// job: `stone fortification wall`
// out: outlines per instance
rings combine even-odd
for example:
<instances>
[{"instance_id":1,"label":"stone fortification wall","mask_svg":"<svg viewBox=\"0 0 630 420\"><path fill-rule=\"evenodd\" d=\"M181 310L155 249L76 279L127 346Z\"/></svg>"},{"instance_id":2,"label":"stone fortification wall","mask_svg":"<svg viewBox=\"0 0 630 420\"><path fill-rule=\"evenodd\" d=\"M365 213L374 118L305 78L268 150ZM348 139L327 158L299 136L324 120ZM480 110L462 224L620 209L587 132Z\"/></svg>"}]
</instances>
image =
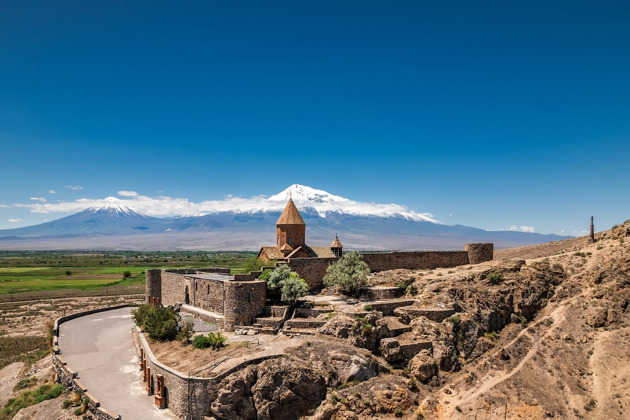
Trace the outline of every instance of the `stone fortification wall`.
<instances>
[{"instance_id":1,"label":"stone fortification wall","mask_svg":"<svg viewBox=\"0 0 630 420\"><path fill-rule=\"evenodd\" d=\"M192 305L202 309L222 314L224 309L224 298L225 282L202 279L191 279L189 280L192 285L194 299L191 302Z\"/></svg>"},{"instance_id":2,"label":"stone fortification wall","mask_svg":"<svg viewBox=\"0 0 630 420\"><path fill-rule=\"evenodd\" d=\"M367 264L372 272L398 269L432 269L440 267L451 267L468 264L468 252L464 251L425 251L399 252L373 253L363 254L363 259Z\"/></svg>"},{"instance_id":3,"label":"stone fortification wall","mask_svg":"<svg viewBox=\"0 0 630 420\"><path fill-rule=\"evenodd\" d=\"M155 391L155 386L157 375L162 375L164 379L164 393L166 397L165 406L179 417L200 420L210 413L209 385L210 379L186 375L158 362L154 356L144 336L138 332L134 326L134 340L141 356L139 369L143 369L147 394L152 396Z\"/></svg>"},{"instance_id":4,"label":"stone fortification wall","mask_svg":"<svg viewBox=\"0 0 630 420\"><path fill-rule=\"evenodd\" d=\"M230 275L231 273L230 269L228 268L210 267L212 268L199 268L177 269L168 269L162 270L170 273L190 275L198 273L213 273Z\"/></svg>"},{"instance_id":5,"label":"stone fortification wall","mask_svg":"<svg viewBox=\"0 0 630 420\"><path fill-rule=\"evenodd\" d=\"M225 283L224 323L226 331L234 331L235 326L240 325L252 325L254 317L263 313L266 301L266 283L262 281L249 281L241 282L231 281Z\"/></svg>"},{"instance_id":6,"label":"stone fortification wall","mask_svg":"<svg viewBox=\"0 0 630 420\"><path fill-rule=\"evenodd\" d=\"M327 267L338 260L337 258L291 258L288 262L289 267L308 283L308 285L311 290L319 288L323 286L323 279L326 273Z\"/></svg>"},{"instance_id":7,"label":"stone fortification wall","mask_svg":"<svg viewBox=\"0 0 630 420\"><path fill-rule=\"evenodd\" d=\"M163 305L171 305L185 302L185 291L186 283L183 273L176 273L175 270L161 270L161 301ZM189 285L189 298L192 299L192 292Z\"/></svg>"},{"instance_id":8,"label":"stone fortification wall","mask_svg":"<svg viewBox=\"0 0 630 420\"><path fill-rule=\"evenodd\" d=\"M255 271L251 272L242 274L235 274L234 277L234 281L251 281L255 280L259 277L262 272L263 271Z\"/></svg>"},{"instance_id":9,"label":"stone fortification wall","mask_svg":"<svg viewBox=\"0 0 630 420\"><path fill-rule=\"evenodd\" d=\"M468 254L469 264L478 264L482 262L489 261L493 260L493 243L475 243L471 244L466 244L465 247L466 251Z\"/></svg>"}]
</instances>

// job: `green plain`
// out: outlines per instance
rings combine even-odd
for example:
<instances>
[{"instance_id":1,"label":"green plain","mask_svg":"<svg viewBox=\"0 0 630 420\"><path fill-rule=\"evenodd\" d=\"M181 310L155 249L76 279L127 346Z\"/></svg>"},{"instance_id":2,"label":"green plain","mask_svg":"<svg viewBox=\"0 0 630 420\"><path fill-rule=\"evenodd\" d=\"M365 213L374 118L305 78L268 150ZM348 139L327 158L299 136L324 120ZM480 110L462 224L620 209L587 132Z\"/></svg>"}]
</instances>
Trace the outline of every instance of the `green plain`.
<instances>
[{"instance_id":1,"label":"green plain","mask_svg":"<svg viewBox=\"0 0 630 420\"><path fill-rule=\"evenodd\" d=\"M0 295L9 294L68 289L82 290L101 289L115 286L118 290L131 285L136 289L145 283L145 270L155 268L179 268L218 267L231 268L234 273L242 272L255 256L253 252L135 252L131 251L117 252L91 252L61 251L39 252L30 251L20 252L0 251ZM124 272L129 272L132 277L124 278Z\"/></svg>"}]
</instances>

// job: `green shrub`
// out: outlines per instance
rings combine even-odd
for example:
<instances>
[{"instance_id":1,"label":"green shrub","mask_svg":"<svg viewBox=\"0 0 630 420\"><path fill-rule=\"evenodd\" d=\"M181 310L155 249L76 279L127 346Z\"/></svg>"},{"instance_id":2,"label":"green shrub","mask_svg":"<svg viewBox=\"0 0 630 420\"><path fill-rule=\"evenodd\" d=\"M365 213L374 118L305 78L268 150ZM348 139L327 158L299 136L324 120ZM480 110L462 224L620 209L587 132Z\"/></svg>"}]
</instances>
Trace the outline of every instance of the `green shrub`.
<instances>
[{"instance_id":1,"label":"green shrub","mask_svg":"<svg viewBox=\"0 0 630 420\"><path fill-rule=\"evenodd\" d=\"M35 377L31 377L26 379L21 380L14 386L13 391L18 391L23 389L28 388L36 384L37 383L37 379Z\"/></svg>"},{"instance_id":2,"label":"green shrub","mask_svg":"<svg viewBox=\"0 0 630 420\"><path fill-rule=\"evenodd\" d=\"M0 418L5 419L13 418L17 412L23 408L40 403L46 400L57 398L66 388L60 384L45 384L34 390L30 391L24 391L17 397L9 399L2 410Z\"/></svg>"},{"instance_id":3,"label":"green shrub","mask_svg":"<svg viewBox=\"0 0 630 420\"><path fill-rule=\"evenodd\" d=\"M407 287L407 293L411 294L412 296L416 296L418 293L418 291L415 285L413 284L412 284Z\"/></svg>"},{"instance_id":4,"label":"green shrub","mask_svg":"<svg viewBox=\"0 0 630 420\"><path fill-rule=\"evenodd\" d=\"M274 271L270 269L264 269L261 274L258 278L259 280L267 282L267 281L271 275L271 273Z\"/></svg>"},{"instance_id":5,"label":"green shrub","mask_svg":"<svg viewBox=\"0 0 630 420\"><path fill-rule=\"evenodd\" d=\"M193 339L192 346L198 349L213 348L211 349L217 350L225 346L225 342L227 339L227 337L223 336L221 332L213 333L215 332L210 332L207 336L201 335L197 336Z\"/></svg>"},{"instance_id":6,"label":"green shrub","mask_svg":"<svg viewBox=\"0 0 630 420\"><path fill-rule=\"evenodd\" d=\"M307 295L309 291L308 285L304 280L300 278L298 274L292 271L288 265L284 264L276 268L264 277L267 284L267 288L270 292L270 298L275 301L280 301L283 303L290 305L294 305L300 297Z\"/></svg>"},{"instance_id":7,"label":"green shrub","mask_svg":"<svg viewBox=\"0 0 630 420\"><path fill-rule=\"evenodd\" d=\"M283 303L290 305L294 305L300 297L306 296L309 291L309 287L305 280L300 278L296 273L292 272L289 277L289 278L284 281L281 288L281 299Z\"/></svg>"},{"instance_id":8,"label":"green shrub","mask_svg":"<svg viewBox=\"0 0 630 420\"><path fill-rule=\"evenodd\" d=\"M401 289L406 290L407 286L405 282L403 281L401 281L397 283L396 286Z\"/></svg>"},{"instance_id":9,"label":"green shrub","mask_svg":"<svg viewBox=\"0 0 630 420\"><path fill-rule=\"evenodd\" d=\"M210 342L211 347L216 350L225 346L225 342L227 339L227 337L223 336L221 332L217 332L217 333L210 332L208 335Z\"/></svg>"},{"instance_id":10,"label":"green shrub","mask_svg":"<svg viewBox=\"0 0 630 420\"><path fill-rule=\"evenodd\" d=\"M177 334L177 340L182 342L187 344L190 340L194 332L194 325L193 321L189 320L183 322Z\"/></svg>"},{"instance_id":11,"label":"green shrub","mask_svg":"<svg viewBox=\"0 0 630 420\"><path fill-rule=\"evenodd\" d=\"M486 278L490 283L495 285L499 283L503 280L503 273L497 272L491 272L486 275Z\"/></svg>"},{"instance_id":12,"label":"green shrub","mask_svg":"<svg viewBox=\"0 0 630 420\"><path fill-rule=\"evenodd\" d=\"M203 335L197 335L199 336L195 336L192 342L192 346L195 348L200 349L210 348L210 340L207 336Z\"/></svg>"},{"instance_id":13,"label":"green shrub","mask_svg":"<svg viewBox=\"0 0 630 420\"><path fill-rule=\"evenodd\" d=\"M456 315L450 316L452 317L447 318L447 321L452 323L454 325L459 325L461 322L461 317Z\"/></svg>"},{"instance_id":14,"label":"green shrub","mask_svg":"<svg viewBox=\"0 0 630 420\"><path fill-rule=\"evenodd\" d=\"M72 404L73 403L69 400L67 399L63 401L62 408L64 409L68 409Z\"/></svg>"},{"instance_id":15,"label":"green shrub","mask_svg":"<svg viewBox=\"0 0 630 420\"><path fill-rule=\"evenodd\" d=\"M149 335L150 338L159 341L174 340L177 336L179 330L178 325L178 316L174 309L159 305L155 306L145 305L140 305L138 308L132 311L133 318L137 325L141 326Z\"/></svg>"},{"instance_id":16,"label":"green shrub","mask_svg":"<svg viewBox=\"0 0 630 420\"><path fill-rule=\"evenodd\" d=\"M323 281L326 286L336 286L341 293L352 296L358 296L362 288L367 285L367 279L369 272L369 268L358 252L353 251L346 254L340 259L328 267Z\"/></svg>"},{"instance_id":17,"label":"green shrub","mask_svg":"<svg viewBox=\"0 0 630 420\"><path fill-rule=\"evenodd\" d=\"M252 257L247 259L244 266L243 265L243 269L245 273L259 271L261 267L262 267L268 264L264 261L256 257Z\"/></svg>"}]
</instances>

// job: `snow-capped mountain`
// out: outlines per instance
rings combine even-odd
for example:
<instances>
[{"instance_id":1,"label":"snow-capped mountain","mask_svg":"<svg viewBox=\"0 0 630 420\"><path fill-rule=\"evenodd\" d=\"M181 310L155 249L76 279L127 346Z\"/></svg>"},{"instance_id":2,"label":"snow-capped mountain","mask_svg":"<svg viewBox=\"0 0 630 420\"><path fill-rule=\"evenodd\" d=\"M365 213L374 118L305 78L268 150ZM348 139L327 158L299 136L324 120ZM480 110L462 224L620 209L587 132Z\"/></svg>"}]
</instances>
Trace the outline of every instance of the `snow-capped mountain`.
<instances>
[{"instance_id":1,"label":"snow-capped mountain","mask_svg":"<svg viewBox=\"0 0 630 420\"><path fill-rule=\"evenodd\" d=\"M299 208L308 209L314 209L321 217L325 217L330 213L336 213L359 216L387 218L396 217L421 222L440 223L428 214L417 213L409 210L405 207L397 204L387 204L358 202L320 190L315 189L298 184L294 184L278 194L270 196L267 201L271 203L277 203L281 204L280 211L290 197Z\"/></svg>"},{"instance_id":2,"label":"snow-capped mountain","mask_svg":"<svg viewBox=\"0 0 630 420\"><path fill-rule=\"evenodd\" d=\"M220 202L187 203L179 199L176 207L198 215L194 216L152 217L162 211L156 199L134 195L134 199L121 199L113 197L91 201L90 206L75 214L43 224L15 229L0 230L0 249L135 249L139 250L186 249L213 250L253 250L275 242L275 224L288 199L292 197L307 225L307 243L313 246L329 246L336 234L347 249L376 250L405 249L462 249L466 242L494 242L497 248L535 244L565 238L556 235L503 231L492 232L460 225L448 226L434 219L428 214L417 213L401 205L360 202L301 185L295 184L277 194L267 197L259 196L248 199L230 197Z\"/></svg>"}]
</instances>

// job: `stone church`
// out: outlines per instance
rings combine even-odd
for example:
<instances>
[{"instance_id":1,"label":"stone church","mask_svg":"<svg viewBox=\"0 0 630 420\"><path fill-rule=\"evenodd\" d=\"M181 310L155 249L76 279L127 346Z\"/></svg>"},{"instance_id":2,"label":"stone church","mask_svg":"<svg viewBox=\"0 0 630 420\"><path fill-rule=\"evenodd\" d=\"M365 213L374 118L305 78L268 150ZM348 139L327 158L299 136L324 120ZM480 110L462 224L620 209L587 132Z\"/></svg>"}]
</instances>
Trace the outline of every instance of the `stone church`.
<instances>
[{"instance_id":1,"label":"stone church","mask_svg":"<svg viewBox=\"0 0 630 420\"><path fill-rule=\"evenodd\" d=\"M338 258L342 256L342 244L336 236L330 247L311 247L306 244L305 236L306 224L303 219L292 199L290 198L276 224L276 234L277 238L275 246L263 246L259 252L258 257L264 261L268 262L272 260L281 261L286 261L291 258Z\"/></svg>"}]
</instances>

